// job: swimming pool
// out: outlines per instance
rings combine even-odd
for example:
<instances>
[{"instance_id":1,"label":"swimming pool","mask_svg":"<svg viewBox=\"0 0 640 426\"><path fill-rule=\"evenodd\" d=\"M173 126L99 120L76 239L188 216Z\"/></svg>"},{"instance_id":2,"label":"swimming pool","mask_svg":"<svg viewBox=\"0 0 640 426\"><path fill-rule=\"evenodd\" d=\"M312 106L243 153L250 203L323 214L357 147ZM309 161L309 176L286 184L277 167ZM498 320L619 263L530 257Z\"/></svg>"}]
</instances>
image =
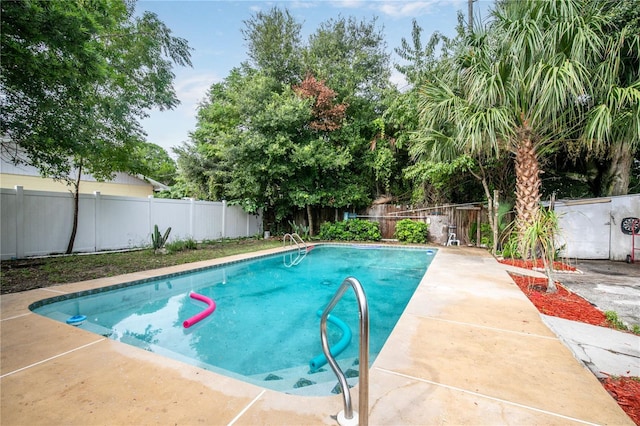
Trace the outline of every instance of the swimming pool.
<instances>
[{"instance_id":1,"label":"swimming pool","mask_svg":"<svg viewBox=\"0 0 640 426\"><path fill-rule=\"evenodd\" d=\"M370 362L374 361L414 292L435 254L435 250L362 245L318 245L297 264L291 264L292 252L266 256L142 282L135 282L94 291L62 296L37 302L30 307L34 312L62 322L78 315L86 316L86 321L77 327L203 368L283 392L310 395L327 395L335 391L337 380L328 366L311 373L309 361L322 352L317 311L324 309L344 279L352 275L362 283L368 299L370 319ZM353 292L349 291L331 313L353 331L352 343L337 357L351 384L357 383L358 331L358 308ZM216 309L210 316L189 328L183 328L183 321L202 311L207 306L189 297L191 290L215 301ZM343 330L329 323L329 341L332 346L341 339Z\"/></svg>"}]
</instances>

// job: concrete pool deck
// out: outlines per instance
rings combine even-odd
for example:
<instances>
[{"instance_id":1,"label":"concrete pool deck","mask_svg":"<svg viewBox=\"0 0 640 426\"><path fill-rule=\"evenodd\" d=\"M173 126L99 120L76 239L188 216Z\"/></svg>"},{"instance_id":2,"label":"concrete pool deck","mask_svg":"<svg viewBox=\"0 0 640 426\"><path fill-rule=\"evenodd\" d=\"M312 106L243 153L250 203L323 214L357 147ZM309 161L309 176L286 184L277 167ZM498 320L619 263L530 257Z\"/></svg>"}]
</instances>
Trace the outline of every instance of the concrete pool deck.
<instances>
[{"instance_id":1,"label":"concrete pool deck","mask_svg":"<svg viewBox=\"0 0 640 426\"><path fill-rule=\"evenodd\" d=\"M511 280L504 267L484 250L462 247L440 248L425 276L369 373L369 425L495 424L529 425L600 424L634 425L600 383L543 322L537 310ZM283 394L213 373L31 313L28 308L31 303L56 295L137 280L193 268L192 264L11 294L1 295L0 425L141 425L146 424L209 425L336 425L335 415L342 410L342 396L310 397ZM223 262L219 259L195 264L199 267ZM351 389L357 412L358 388Z\"/></svg>"}]
</instances>

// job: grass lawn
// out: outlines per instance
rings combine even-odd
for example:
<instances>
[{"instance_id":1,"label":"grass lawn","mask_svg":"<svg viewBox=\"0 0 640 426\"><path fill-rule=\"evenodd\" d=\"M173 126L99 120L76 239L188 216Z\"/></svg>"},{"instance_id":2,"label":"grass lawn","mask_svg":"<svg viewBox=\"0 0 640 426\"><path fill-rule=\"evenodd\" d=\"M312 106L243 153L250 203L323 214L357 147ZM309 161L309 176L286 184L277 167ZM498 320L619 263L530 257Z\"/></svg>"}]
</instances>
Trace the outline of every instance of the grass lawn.
<instances>
[{"instance_id":1,"label":"grass lawn","mask_svg":"<svg viewBox=\"0 0 640 426\"><path fill-rule=\"evenodd\" d=\"M0 293L5 294L62 284L106 277L217 258L282 246L282 240L274 238L269 240L259 239L247 239L210 241L197 245L197 249L185 250L162 254L155 254L152 248L133 251L48 257L44 257L2 261L0 265Z\"/></svg>"}]
</instances>

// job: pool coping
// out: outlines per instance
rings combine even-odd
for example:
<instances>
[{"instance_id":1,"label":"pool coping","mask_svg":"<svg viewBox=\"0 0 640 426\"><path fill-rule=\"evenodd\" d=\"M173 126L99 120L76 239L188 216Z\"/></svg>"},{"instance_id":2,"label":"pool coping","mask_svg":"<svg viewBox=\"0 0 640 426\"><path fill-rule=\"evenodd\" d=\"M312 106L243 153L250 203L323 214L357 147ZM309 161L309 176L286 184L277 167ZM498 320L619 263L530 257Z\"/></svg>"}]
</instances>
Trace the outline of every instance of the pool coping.
<instances>
[{"instance_id":1,"label":"pool coping","mask_svg":"<svg viewBox=\"0 0 640 426\"><path fill-rule=\"evenodd\" d=\"M539 313L508 276L507 269L484 250L464 247L437 247L437 253L397 325L369 371L369 424L524 424L634 424L592 374L572 354L541 320ZM284 394L236 380L115 341L30 313L29 304L56 294L86 290L249 258L283 252L285 248L184 265L0 296L1 310L0 421L3 425L34 424L170 424L336 424L335 416L342 408L342 396L312 397ZM358 387L351 391L357 411Z\"/></svg>"}]
</instances>

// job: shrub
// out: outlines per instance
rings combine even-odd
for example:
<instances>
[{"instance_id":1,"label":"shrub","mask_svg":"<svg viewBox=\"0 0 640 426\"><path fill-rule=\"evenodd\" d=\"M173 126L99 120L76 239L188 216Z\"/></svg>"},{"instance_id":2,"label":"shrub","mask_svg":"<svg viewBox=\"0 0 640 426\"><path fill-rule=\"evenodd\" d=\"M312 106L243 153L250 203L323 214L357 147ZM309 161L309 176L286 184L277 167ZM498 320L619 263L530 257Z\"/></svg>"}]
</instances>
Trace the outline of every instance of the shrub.
<instances>
[{"instance_id":1,"label":"shrub","mask_svg":"<svg viewBox=\"0 0 640 426\"><path fill-rule=\"evenodd\" d=\"M174 253L189 250L193 250L197 249L197 243L193 238L189 238L184 240L177 240L173 242L166 244L166 249L168 253Z\"/></svg>"},{"instance_id":2,"label":"shrub","mask_svg":"<svg viewBox=\"0 0 640 426\"><path fill-rule=\"evenodd\" d=\"M300 237L304 239L308 239L309 237L310 230L309 226L302 224L299 225L294 222L289 221L289 224L292 230L292 233L297 233Z\"/></svg>"},{"instance_id":3,"label":"shrub","mask_svg":"<svg viewBox=\"0 0 640 426\"><path fill-rule=\"evenodd\" d=\"M428 240L428 224L420 221L414 221L410 219L405 219L398 221L396 225L395 236L400 242L425 244Z\"/></svg>"},{"instance_id":4,"label":"shrub","mask_svg":"<svg viewBox=\"0 0 640 426\"><path fill-rule=\"evenodd\" d=\"M489 223L481 223L481 232L480 239L481 237L480 245L486 247L492 247L493 243L493 232ZM473 221L470 225L468 233L469 241L475 244L477 237L477 223Z\"/></svg>"},{"instance_id":5,"label":"shrub","mask_svg":"<svg viewBox=\"0 0 640 426\"><path fill-rule=\"evenodd\" d=\"M521 259L522 257L520 253L518 245L519 245L517 236L515 232L508 235L507 240L502 247L502 256L505 258Z\"/></svg>"},{"instance_id":6,"label":"shrub","mask_svg":"<svg viewBox=\"0 0 640 426\"><path fill-rule=\"evenodd\" d=\"M381 235L378 222L372 222L360 219L352 219L347 221L335 222L325 222L321 225L320 229L319 238L326 240L353 241L381 241Z\"/></svg>"},{"instance_id":7,"label":"shrub","mask_svg":"<svg viewBox=\"0 0 640 426\"><path fill-rule=\"evenodd\" d=\"M604 313L607 321L610 325L616 329L621 330L628 330L627 326L624 324L622 320L620 320L616 312L614 311L607 311Z\"/></svg>"}]
</instances>

